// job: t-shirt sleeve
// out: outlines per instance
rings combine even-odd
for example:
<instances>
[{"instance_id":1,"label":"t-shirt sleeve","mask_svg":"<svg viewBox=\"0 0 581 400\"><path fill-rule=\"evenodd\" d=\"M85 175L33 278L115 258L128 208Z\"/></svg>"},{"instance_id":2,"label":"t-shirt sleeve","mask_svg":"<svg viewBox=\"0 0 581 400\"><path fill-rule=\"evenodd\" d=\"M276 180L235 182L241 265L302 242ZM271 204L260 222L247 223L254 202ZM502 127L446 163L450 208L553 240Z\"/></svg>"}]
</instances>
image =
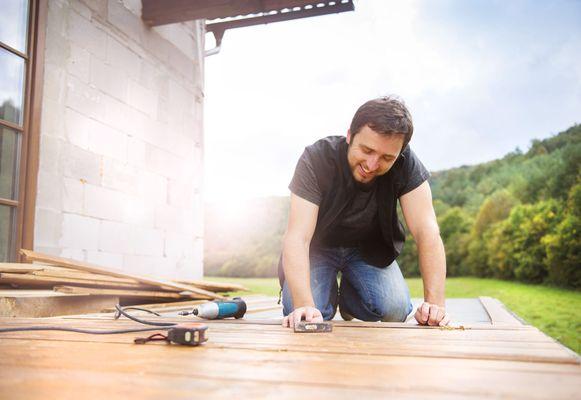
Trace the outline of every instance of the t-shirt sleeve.
<instances>
[{"instance_id":1,"label":"t-shirt sleeve","mask_svg":"<svg viewBox=\"0 0 581 400\"><path fill-rule=\"evenodd\" d=\"M301 156L298 162L292 179L289 185L289 188L292 193L308 201L317 205L320 205L322 200L322 195L316 174L308 150L305 150Z\"/></svg>"},{"instance_id":2,"label":"t-shirt sleeve","mask_svg":"<svg viewBox=\"0 0 581 400\"><path fill-rule=\"evenodd\" d=\"M410 192L419 186L431 176L430 172L429 172L409 146L403 153L404 157L401 172L400 183L398 193L398 198Z\"/></svg>"}]
</instances>

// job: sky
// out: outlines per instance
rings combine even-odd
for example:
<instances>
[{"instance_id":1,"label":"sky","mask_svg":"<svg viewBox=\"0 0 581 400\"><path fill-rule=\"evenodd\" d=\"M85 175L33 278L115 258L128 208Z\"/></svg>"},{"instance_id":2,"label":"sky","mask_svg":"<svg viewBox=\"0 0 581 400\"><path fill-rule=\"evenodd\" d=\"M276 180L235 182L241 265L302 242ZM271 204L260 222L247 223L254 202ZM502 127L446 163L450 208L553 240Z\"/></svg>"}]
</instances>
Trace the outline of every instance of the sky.
<instances>
[{"instance_id":1,"label":"sky","mask_svg":"<svg viewBox=\"0 0 581 400\"><path fill-rule=\"evenodd\" d=\"M506 1L448 0L404 1L364 0L354 2L356 11L226 31L220 53L206 58L205 71L205 148L204 195L207 202L228 202L258 197L289 194L288 185L304 147L327 135L345 135L355 110L367 100L385 95L395 95L404 100L412 115L415 128L411 146L429 170L435 171L499 158L518 147L526 151L532 140L549 137L581 121L581 1ZM213 41L208 33L206 48L212 47Z\"/></svg>"}]
</instances>

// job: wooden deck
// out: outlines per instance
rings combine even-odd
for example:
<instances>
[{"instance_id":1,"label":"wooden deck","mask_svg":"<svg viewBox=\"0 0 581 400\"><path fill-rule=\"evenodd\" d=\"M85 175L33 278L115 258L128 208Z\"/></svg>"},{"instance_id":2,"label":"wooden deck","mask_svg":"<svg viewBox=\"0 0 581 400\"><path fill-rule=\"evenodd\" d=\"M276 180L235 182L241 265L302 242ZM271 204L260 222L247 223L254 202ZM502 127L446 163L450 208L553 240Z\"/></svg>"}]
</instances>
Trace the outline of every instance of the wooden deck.
<instances>
[{"instance_id":1,"label":"wooden deck","mask_svg":"<svg viewBox=\"0 0 581 400\"><path fill-rule=\"evenodd\" d=\"M418 326L412 321L401 323L336 322L332 334L296 334L280 326L280 310L272 298L248 297L249 311L244 321L209 321L208 342L196 348L158 343L135 345L132 339L146 334L90 335L65 332L21 332L0 334L0 399L32 399L221 398L253 399L350 398L447 399L505 398L516 399L579 399L581 390L581 369L579 356L533 327L525 324L493 299L450 299L447 306L463 329L448 329ZM127 320L115 320L110 313L36 319L0 318L0 327L53 324L106 330L142 326ZM164 319L183 322L185 317L176 316L177 308L165 308Z\"/></svg>"}]
</instances>

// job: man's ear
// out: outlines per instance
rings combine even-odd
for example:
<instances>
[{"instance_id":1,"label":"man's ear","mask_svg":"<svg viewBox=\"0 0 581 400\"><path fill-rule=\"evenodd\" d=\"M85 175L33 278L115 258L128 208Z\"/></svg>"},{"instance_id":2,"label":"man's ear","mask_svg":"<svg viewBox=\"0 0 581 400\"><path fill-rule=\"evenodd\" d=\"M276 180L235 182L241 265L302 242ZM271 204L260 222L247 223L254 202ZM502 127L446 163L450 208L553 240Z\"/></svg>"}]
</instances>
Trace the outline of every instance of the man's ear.
<instances>
[{"instance_id":1,"label":"man's ear","mask_svg":"<svg viewBox=\"0 0 581 400\"><path fill-rule=\"evenodd\" d=\"M347 144L350 144L351 136L350 128L349 130L348 128L347 135L347 139L346 137Z\"/></svg>"}]
</instances>

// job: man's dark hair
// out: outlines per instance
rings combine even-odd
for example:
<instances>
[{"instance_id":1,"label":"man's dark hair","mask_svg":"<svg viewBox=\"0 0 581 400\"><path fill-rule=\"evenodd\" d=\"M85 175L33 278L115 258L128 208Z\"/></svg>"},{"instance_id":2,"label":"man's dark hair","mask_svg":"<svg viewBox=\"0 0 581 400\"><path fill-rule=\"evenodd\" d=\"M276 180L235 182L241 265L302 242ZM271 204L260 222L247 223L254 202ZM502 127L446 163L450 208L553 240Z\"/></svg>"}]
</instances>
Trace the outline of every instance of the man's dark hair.
<instances>
[{"instance_id":1,"label":"man's dark hair","mask_svg":"<svg viewBox=\"0 0 581 400\"><path fill-rule=\"evenodd\" d=\"M387 135L396 134L400 134L404 135L403 149L410 142L413 132L413 124L410 112L402 101L395 97L390 96L386 96L371 100L360 106L355 114L351 123L350 130L352 139L364 126L367 126L376 132Z\"/></svg>"}]
</instances>

